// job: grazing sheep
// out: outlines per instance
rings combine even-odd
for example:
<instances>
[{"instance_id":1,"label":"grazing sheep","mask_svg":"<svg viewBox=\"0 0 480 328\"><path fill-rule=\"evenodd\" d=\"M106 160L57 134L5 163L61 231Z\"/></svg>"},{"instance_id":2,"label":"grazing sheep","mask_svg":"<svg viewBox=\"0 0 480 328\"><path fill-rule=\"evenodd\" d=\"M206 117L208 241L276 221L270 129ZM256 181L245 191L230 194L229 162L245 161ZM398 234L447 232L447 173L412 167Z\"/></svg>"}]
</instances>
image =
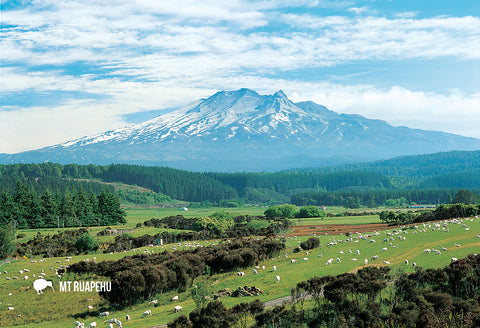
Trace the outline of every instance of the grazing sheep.
<instances>
[{"instance_id":1,"label":"grazing sheep","mask_svg":"<svg viewBox=\"0 0 480 328\"><path fill-rule=\"evenodd\" d=\"M306 257L303 258L304 261L308 261L308 258Z\"/></svg>"},{"instance_id":2,"label":"grazing sheep","mask_svg":"<svg viewBox=\"0 0 480 328\"><path fill-rule=\"evenodd\" d=\"M383 262L385 265L389 265L391 263L388 261L383 261Z\"/></svg>"},{"instance_id":3,"label":"grazing sheep","mask_svg":"<svg viewBox=\"0 0 480 328\"><path fill-rule=\"evenodd\" d=\"M178 295L174 296L171 300L172 301L178 301L179 300L179 296Z\"/></svg>"},{"instance_id":4,"label":"grazing sheep","mask_svg":"<svg viewBox=\"0 0 480 328\"><path fill-rule=\"evenodd\" d=\"M327 266L333 263L333 259L329 259L328 261L327 259L326 266Z\"/></svg>"},{"instance_id":5,"label":"grazing sheep","mask_svg":"<svg viewBox=\"0 0 480 328\"><path fill-rule=\"evenodd\" d=\"M336 260L338 263L341 263L341 259L337 257Z\"/></svg>"},{"instance_id":6,"label":"grazing sheep","mask_svg":"<svg viewBox=\"0 0 480 328\"><path fill-rule=\"evenodd\" d=\"M97 323L96 322L92 322L91 324L90 322L89 328L96 328L97 327Z\"/></svg>"},{"instance_id":7,"label":"grazing sheep","mask_svg":"<svg viewBox=\"0 0 480 328\"><path fill-rule=\"evenodd\" d=\"M275 278L278 283L280 280L280 276L278 275L276 275Z\"/></svg>"},{"instance_id":8,"label":"grazing sheep","mask_svg":"<svg viewBox=\"0 0 480 328\"><path fill-rule=\"evenodd\" d=\"M407 266L409 263L408 259L407 259L404 261Z\"/></svg>"},{"instance_id":9,"label":"grazing sheep","mask_svg":"<svg viewBox=\"0 0 480 328\"><path fill-rule=\"evenodd\" d=\"M131 320L130 316L127 314L126 316L126 320L127 322Z\"/></svg>"},{"instance_id":10,"label":"grazing sheep","mask_svg":"<svg viewBox=\"0 0 480 328\"><path fill-rule=\"evenodd\" d=\"M453 257L451 258L451 262L454 262L458 260L457 258Z\"/></svg>"},{"instance_id":11,"label":"grazing sheep","mask_svg":"<svg viewBox=\"0 0 480 328\"><path fill-rule=\"evenodd\" d=\"M273 271L276 271L277 267L276 269L276 266L273 266Z\"/></svg>"},{"instance_id":12,"label":"grazing sheep","mask_svg":"<svg viewBox=\"0 0 480 328\"><path fill-rule=\"evenodd\" d=\"M159 301L155 299L155 300L150 301L148 304L157 304L158 302Z\"/></svg>"},{"instance_id":13,"label":"grazing sheep","mask_svg":"<svg viewBox=\"0 0 480 328\"><path fill-rule=\"evenodd\" d=\"M8 310L14 310L14 307L8 307Z\"/></svg>"},{"instance_id":14,"label":"grazing sheep","mask_svg":"<svg viewBox=\"0 0 480 328\"><path fill-rule=\"evenodd\" d=\"M360 255L360 250L357 249L356 252L357 255Z\"/></svg>"},{"instance_id":15,"label":"grazing sheep","mask_svg":"<svg viewBox=\"0 0 480 328\"><path fill-rule=\"evenodd\" d=\"M76 328L84 328L84 323L77 321L76 320L74 324Z\"/></svg>"},{"instance_id":16,"label":"grazing sheep","mask_svg":"<svg viewBox=\"0 0 480 328\"><path fill-rule=\"evenodd\" d=\"M415 269L416 266L416 262L413 262L412 265Z\"/></svg>"},{"instance_id":17,"label":"grazing sheep","mask_svg":"<svg viewBox=\"0 0 480 328\"><path fill-rule=\"evenodd\" d=\"M146 310L148 311L144 311L141 317L142 318L144 318L148 316L151 316L152 314L151 310ZM176 306L175 308L177 308Z\"/></svg>"},{"instance_id":18,"label":"grazing sheep","mask_svg":"<svg viewBox=\"0 0 480 328\"><path fill-rule=\"evenodd\" d=\"M93 310L93 306L89 305L87 306L88 310Z\"/></svg>"},{"instance_id":19,"label":"grazing sheep","mask_svg":"<svg viewBox=\"0 0 480 328\"><path fill-rule=\"evenodd\" d=\"M382 252L383 252L387 251L387 247L383 247L385 248L382 248Z\"/></svg>"},{"instance_id":20,"label":"grazing sheep","mask_svg":"<svg viewBox=\"0 0 480 328\"><path fill-rule=\"evenodd\" d=\"M245 276L246 275L245 272L238 272L238 274L237 272L238 276Z\"/></svg>"},{"instance_id":21,"label":"grazing sheep","mask_svg":"<svg viewBox=\"0 0 480 328\"><path fill-rule=\"evenodd\" d=\"M368 263L368 259L364 259L364 265L367 265Z\"/></svg>"},{"instance_id":22,"label":"grazing sheep","mask_svg":"<svg viewBox=\"0 0 480 328\"><path fill-rule=\"evenodd\" d=\"M121 321L115 318L111 318L111 319L105 321L104 323L108 323L108 324L113 326L114 323L117 328L122 328L122 324Z\"/></svg>"},{"instance_id":23,"label":"grazing sheep","mask_svg":"<svg viewBox=\"0 0 480 328\"><path fill-rule=\"evenodd\" d=\"M174 309L175 313L176 313L180 312L183 308L184 307L178 305L174 307Z\"/></svg>"},{"instance_id":24,"label":"grazing sheep","mask_svg":"<svg viewBox=\"0 0 480 328\"><path fill-rule=\"evenodd\" d=\"M106 317L110 315L111 314L107 311L99 313L99 317L98 315L99 319L101 317Z\"/></svg>"},{"instance_id":25,"label":"grazing sheep","mask_svg":"<svg viewBox=\"0 0 480 328\"><path fill-rule=\"evenodd\" d=\"M296 263L296 260L295 259L291 259L290 262L292 263Z\"/></svg>"},{"instance_id":26,"label":"grazing sheep","mask_svg":"<svg viewBox=\"0 0 480 328\"><path fill-rule=\"evenodd\" d=\"M258 273L256 269L254 269L252 270L253 274L257 275Z\"/></svg>"}]
</instances>

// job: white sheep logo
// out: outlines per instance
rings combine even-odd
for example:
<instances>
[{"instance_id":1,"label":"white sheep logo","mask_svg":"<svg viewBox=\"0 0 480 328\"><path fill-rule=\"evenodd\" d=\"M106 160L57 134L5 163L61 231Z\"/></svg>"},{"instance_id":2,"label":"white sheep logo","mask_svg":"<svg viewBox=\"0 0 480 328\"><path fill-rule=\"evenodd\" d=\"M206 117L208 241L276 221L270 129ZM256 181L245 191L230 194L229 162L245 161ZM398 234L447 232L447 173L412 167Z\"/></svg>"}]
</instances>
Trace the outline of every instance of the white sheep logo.
<instances>
[{"instance_id":1,"label":"white sheep logo","mask_svg":"<svg viewBox=\"0 0 480 328\"><path fill-rule=\"evenodd\" d=\"M54 289L51 281L48 281L44 279L38 279L34 281L33 286L34 288L37 292L37 294L40 294L44 292L42 291L48 287L51 287L53 291Z\"/></svg>"}]
</instances>

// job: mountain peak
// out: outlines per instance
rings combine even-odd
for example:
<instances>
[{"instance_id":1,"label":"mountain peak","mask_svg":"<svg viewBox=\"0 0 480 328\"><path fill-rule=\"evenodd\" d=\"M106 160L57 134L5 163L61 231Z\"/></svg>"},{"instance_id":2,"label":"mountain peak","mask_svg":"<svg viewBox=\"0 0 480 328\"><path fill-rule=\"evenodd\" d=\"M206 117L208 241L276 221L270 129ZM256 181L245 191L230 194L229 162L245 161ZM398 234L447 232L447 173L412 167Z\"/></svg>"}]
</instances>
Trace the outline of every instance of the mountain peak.
<instances>
[{"instance_id":1,"label":"mountain peak","mask_svg":"<svg viewBox=\"0 0 480 328\"><path fill-rule=\"evenodd\" d=\"M439 151L480 149L480 140L439 132L394 127L385 122L370 119L357 115L341 115L311 101L294 103L280 90L271 95L261 95L250 89L243 88L233 91L220 91L206 99L202 99L186 107L157 117L145 122L75 140L62 144L33 151L10 155L6 158L0 158L3 163L52 161L62 163L94 164L129 163L170 166L178 168L206 171L270 171L302 166L315 166L390 158L395 156L430 153Z\"/></svg>"}]
</instances>

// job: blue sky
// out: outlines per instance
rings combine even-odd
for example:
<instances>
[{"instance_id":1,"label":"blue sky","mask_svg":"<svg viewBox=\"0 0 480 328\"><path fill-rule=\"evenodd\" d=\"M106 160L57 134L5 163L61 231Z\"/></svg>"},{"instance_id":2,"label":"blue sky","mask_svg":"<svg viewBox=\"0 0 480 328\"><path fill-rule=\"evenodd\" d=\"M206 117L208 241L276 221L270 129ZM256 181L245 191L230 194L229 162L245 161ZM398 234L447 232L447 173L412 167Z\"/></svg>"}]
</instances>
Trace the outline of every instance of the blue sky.
<instances>
[{"instance_id":1,"label":"blue sky","mask_svg":"<svg viewBox=\"0 0 480 328\"><path fill-rule=\"evenodd\" d=\"M1 65L0 152L12 153L52 145L137 122L211 95L219 90L233 90L245 87L263 94L271 94L281 89L294 101L312 100L340 113L354 113L375 119L384 119L392 125L442 131L480 138L480 0L466 0L316 1L303 0L217 1L194 0L170 1L117 1L71 0L1 1Z\"/></svg>"}]
</instances>

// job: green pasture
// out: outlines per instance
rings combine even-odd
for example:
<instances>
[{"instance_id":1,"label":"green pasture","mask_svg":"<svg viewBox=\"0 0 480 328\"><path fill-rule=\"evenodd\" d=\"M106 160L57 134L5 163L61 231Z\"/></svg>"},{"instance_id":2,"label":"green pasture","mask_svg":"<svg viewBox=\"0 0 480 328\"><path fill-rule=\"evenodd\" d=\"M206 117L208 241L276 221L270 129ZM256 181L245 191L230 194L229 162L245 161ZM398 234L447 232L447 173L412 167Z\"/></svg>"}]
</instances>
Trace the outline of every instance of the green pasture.
<instances>
[{"instance_id":1,"label":"green pasture","mask_svg":"<svg viewBox=\"0 0 480 328\"><path fill-rule=\"evenodd\" d=\"M463 220L463 225L449 223L447 227L435 227L434 223L416 225L417 229L408 228L384 231L380 231L378 235L366 234L351 235L352 241L346 241L347 236L320 236L321 247L305 252L293 253L293 249L302 241L306 240L308 236L296 238L287 236L287 249L276 258L259 263L258 275L253 274L252 268L241 269L247 274L242 277L235 272L211 276L215 291L225 288L236 289L240 286L256 286L265 292L257 298L263 301L271 300L284 296L290 295L290 289L299 282L315 276L332 275L358 270L364 266L364 259L368 259L368 265L384 265L383 261L389 261L393 273L399 269L409 272L413 272L412 262L424 268L442 267L450 263L452 257L462 258L471 253L478 253L480 249L480 225L479 219ZM177 304L183 307L182 313L187 314L194 309L195 305L188 293L179 294L180 302L171 302L171 298L178 294L174 291L157 296L160 306L154 307L146 302L120 311L111 311L104 304L96 292L61 293L57 290L46 289L44 295L37 295L32 287L34 273L38 277L42 270L46 273L46 279L53 281L54 287L58 286L59 279L50 268L54 268L87 259L91 261L115 260L125 256L139 253L137 250L123 253L109 254L92 254L72 257L68 262L66 258L50 258L40 263L40 258L15 260L0 267L0 327L72 327L75 320L73 314L83 313L88 317L78 320L87 324L94 321L103 323L105 319L99 320L95 316L99 311L110 311L110 317L116 317L124 323L124 327L146 327L166 323L177 317L172 308ZM140 251L156 252L175 248L185 248L185 243L166 245L162 247L142 247ZM222 299L225 305L229 307L241 302L254 301L255 297ZM141 319L142 312L148 309L152 310L152 317ZM61 280L78 280L83 278L66 275ZM23 278L28 273L18 274L25 268L30 269L28 281ZM423 252L427 248L440 250L441 254ZM126 313L133 317L131 322L125 323ZM220 241L204 241L202 245L206 246ZM6 280L7 275L13 279L13 274L18 276L18 280ZM333 263L327 266L326 261L333 258ZM379 255L379 260L372 260L373 255ZM88 277L88 279L101 280L101 277ZM280 275L280 281L276 282L275 275ZM89 312L87 305L93 306L93 310ZM9 306L14 306L15 310L8 311ZM293 258L297 263L290 263ZM337 243L330 246L326 245L330 243ZM340 263L335 260L338 256ZM448 250L441 250L442 246ZM361 254L356 253L357 248ZM410 262L407 266L405 260Z\"/></svg>"}]
</instances>

